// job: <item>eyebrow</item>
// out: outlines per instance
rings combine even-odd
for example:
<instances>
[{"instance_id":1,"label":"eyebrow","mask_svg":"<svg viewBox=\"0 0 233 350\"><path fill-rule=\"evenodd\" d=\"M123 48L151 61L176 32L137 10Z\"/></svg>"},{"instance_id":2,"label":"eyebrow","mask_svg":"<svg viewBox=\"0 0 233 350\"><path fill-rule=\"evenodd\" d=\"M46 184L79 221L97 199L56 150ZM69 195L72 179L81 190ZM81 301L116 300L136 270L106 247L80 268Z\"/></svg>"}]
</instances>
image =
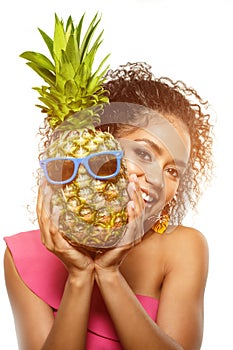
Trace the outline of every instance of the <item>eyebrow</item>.
<instances>
[{"instance_id":1,"label":"eyebrow","mask_svg":"<svg viewBox=\"0 0 233 350\"><path fill-rule=\"evenodd\" d=\"M164 150L159 145L152 141L148 139L142 138L138 139L135 139L135 141L140 142L144 142L154 150L158 155L162 156L164 154ZM187 167L187 163L186 162L179 159L174 159L173 157L174 164L178 165L178 166L183 168Z\"/></svg>"},{"instance_id":2,"label":"eyebrow","mask_svg":"<svg viewBox=\"0 0 233 350\"><path fill-rule=\"evenodd\" d=\"M160 155L161 155L165 152L163 150L159 145L148 139L142 138L138 139L135 139L135 141L140 142L144 142L149 146L157 153Z\"/></svg>"}]
</instances>

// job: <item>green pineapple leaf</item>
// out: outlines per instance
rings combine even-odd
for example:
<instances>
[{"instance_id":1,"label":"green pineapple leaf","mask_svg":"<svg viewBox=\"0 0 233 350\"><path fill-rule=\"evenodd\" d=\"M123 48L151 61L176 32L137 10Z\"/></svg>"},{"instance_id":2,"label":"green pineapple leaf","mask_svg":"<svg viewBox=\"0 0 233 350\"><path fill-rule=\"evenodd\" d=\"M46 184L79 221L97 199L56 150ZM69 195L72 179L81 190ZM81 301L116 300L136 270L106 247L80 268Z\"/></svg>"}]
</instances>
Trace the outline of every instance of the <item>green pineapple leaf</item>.
<instances>
[{"instance_id":1,"label":"green pineapple leaf","mask_svg":"<svg viewBox=\"0 0 233 350\"><path fill-rule=\"evenodd\" d=\"M84 19L85 13L84 13L81 18L77 26L74 31L75 31L77 38L78 49L80 50L81 40L81 36L83 23ZM80 58L79 56L79 60L80 62Z\"/></svg>"},{"instance_id":2,"label":"green pineapple leaf","mask_svg":"<svg viewBox=\"0 0 233 350\"><path fill-rule=\"evenodd\" d=\"M86 32L80 47L81 57L80 61L82 62L84 59L86 53L90 45L91 41L91 40L96 29L100 21L100 19L96 22L97 17L98 13L97 13L91 22Z\"/></svg>"},{"instance_id":3,"label":"green pineapple leaf","mask_svg":"<svg viewBox=\"0 0 233 350\"><path fill-rule=\"evenodd\" d=\"M55 67L53 63L44 55L36 52L28 51L21 54L20 57L28 60L34 63L39 67L45 69L53 71L55 71Z\"/></svg>"},{"instance_id":4,"label":"green pineapple leaf","mask_svg":"<svg viewBox=\"0 0 233 350\"><path fill-rule=\"evenodd\" d=\"M53 44L53 41L44 31L39 28L38 29L48 48L51 56L54 60Z\"/></svg>"},{"instance_id":5,"label":"green pineapple leaf","mask_svg":"<svg viewBox=\"0 0 233 350\"><path fill-rule=\"evenodd\" d=\"M54 35L53 48L55 64L56 68L59 68L59 64L61 60L61 56L63 51L66 49L66 45L67 41L66 34L64 30L64 26L63 21L58 19L57 15L55 13L55 22Z\"/></svg>"},{"instance_id":6,"label":"green pineapple leaf","mask_svg":"<svg viewBox=\"0 0 233 350\"><path fill-rule=\"evenodd\" d=\"M44 81L48 86L34 88L39 94L39 100L45 105L37 104L42 112L47 114L46 118L53 130L56 127L63 121L74 113L95 106L99 106L96 110L100 111L105 103L109 103L106 91L103 87L105 79L105 75L109 67L106 62L109 57L109 54L103 59L96 70L93 69L97 53L102 42L103 29L94 40L94 36L101 19L97 12L83 34L83 27L85 14L83 14L76 27L70 15L65 23L55 14L54 34L53 39L42 30L38 29L49 51L51 58L47 58L44 54L31 51L24 52L20 56L28 61L27 65L33 69ZM93 127L93 124L97 117L97 113L91 113L93 119L91 124L89 116L86 120L86 127ZM84 125L84 120L81 121L79 125ZM74 124L78 126L78 121Z\"/></svg>"},{"instance_id":7,"label":"green pineapple leaf","mask_svg":"<svg viewBox=\"0 0 233 350\"><path fill-rule=\"evenodd\" d=\"M27 65L33 69L38 75L44 79L44 81L50 85L55 85L55 75L48 70L40 67L40 66L33 62L27 62Z\"/></svg>"},{"instance_id":8,"label":"green pineapple leaf","mask_svg":"<svg viewBox=\"0 0 233 350\"><path fill-rule=\"evenodd\" d=\"M77 70L80 64L79 53L77 41L76 34L74 33L72 34L71 34L67 43L66 50L66 54L70 61L73 67L74 71L78 71Z\"/></svg>"}]
</instances>

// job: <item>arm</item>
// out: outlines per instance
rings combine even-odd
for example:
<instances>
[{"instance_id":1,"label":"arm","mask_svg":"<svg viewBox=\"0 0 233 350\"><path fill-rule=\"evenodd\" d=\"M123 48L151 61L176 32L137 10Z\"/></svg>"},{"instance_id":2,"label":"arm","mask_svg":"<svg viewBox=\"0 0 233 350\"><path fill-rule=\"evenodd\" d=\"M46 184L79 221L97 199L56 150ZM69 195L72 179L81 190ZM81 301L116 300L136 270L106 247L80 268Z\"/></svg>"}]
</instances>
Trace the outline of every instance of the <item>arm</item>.
<instances>
[{"instance_id":1,"label":"arm","mask_svg":"<svg viewBox=\"0 0 233 350\"><path fill-rule=\"evenodd\" d=\"M92 274L83 273L83 275L76 276L69 276L65 288L61 304L56 317L54 321L53 326L42 349L43 350L56 349L83 350L85 349L89 309L93 285L93 279Z\"/></svg>"},{"instance_id":2,"label":"arm","mask_svg":"<svg viewBox=\"0 0 233 350\"><path fill-rule=\"evenodd\" d=\"M97 282L104 300L112 319L121 343L125 350L139 350L143 349L152 350L181 350L182 348L163 332L147 314L139 302L123 277L119 271L112 272L100 271L99 269L98 273Z\"/></svg>"},{"instance_id":3,"label":"arm","mask_svg":"<svg viewBox=\"0 0 233 350\"><path fill-rule=\"evenodd\" d=\"M19 346L20 350L57 350L66 348L70 350L84 350L85 346L89 313L89 309L94 280L94 263L91 257L86 251L77 250L65 241L54 225L47 210L51 193L48 192L47 198L44 198L39 191L37 206L38 221L40 226L41 236L41 240L48 250L60 258L66 267L68 272L68 276L61 302L59 309L55 318L52 309L29 289L22 280L17 271L14 264L13 259L8 249L6 250L4 262L6 285L13 312Z\"/></svg>"},{"instance_id":4,"label":"arm","mask_svg":"<svg viewBox=\"0 0 233 350\"><path fill-rule=\"evenodd\" d=\"M14 317L19 349L26 350L56 349L57 350L66 348L70 349L85 349L86 333L90 301L93 283L93 275L88 273L79 274L78 278L69 276L66 285L59 310L55 319L51 308L42 300L33 293L23 282L17 272L11 254L7 248L4 259L4 263L6 286Z\"/></svg>"},{"instance_id":5,"label":"arm","mask_svg":"<svg viewBox=\"0 0 233 350\"><path fill-rule=\"evenodd\" d=\"M9 249L7 247L4 257L4 263L5 281L9 299L13 313L19 349L25 350L28 349L40 349L53 323L53 316L52 309L27 288L27 287L21 279L16 269Z\"/></svg>"},{"instance_id":6,"label":"arm","mask_svg":"<svg viewBox=\"0 0 233 350\"><path fill-rule=\"evenodd\" d=\"M25 284L17 272L13 259L9 250L7 249L5 255L4 264L6 285L14 317L19 347L22 350L57 350L66 348L70 350L84 350L86 341L87 326L91 296L94 282L94 262L90 255L84 250L77 250L67 243L62 237L50 219L50 201L51 193L50 189L46 187L46 183L42 183L42 187L46 196L42 195L41 186L39 189L37 205L37 212L41 235L41 240L47 249L58 257L64 264L68 271L68 277L64 292L58 312L55 319L51 307L32 292Z\"/></svg>"},{"instance_id":7,"label":"arm","mask_svg":"<svg viewBox=\"0 0 233 350\"><path fill-rule=\"evenodd\" d=\"M201 235L195 232L186 232L179 237L175 234L168 246L168 251L166 263L166 275L162 287L157 324L151 320L142 307L118 269L110 269L103 266L96 268L96 279L116 329L121 342L125 350L149 349L168 350L195 350L200 349L202 337L203 323L203 296L207 274L208 256L208 251L206 243Z\"/></svg>"},{"instance_id":8,"label":"arm","mask_svg":"<svg viewBox=\"0 0 233 350\"><path fill-rule=\"evenodd\" d=\"M89 310L92 291L94 283L94 263L88 252L83 249L75 249L62 237L54 223L56 220L56 213L50 215L50 198L52 193L51 189L44 184L46 193L46 197L41 195L41 187L39 190L37 205L37 213L41 234L41 239L46 248L58 257L64 264L68 271L68 277L59 309L50 332L41 350L57 350L66 348L70 350L84 350L86 342L87 326L89 315Z\"/></svg>"},{"instance_id":9,"label":"arm","mask_svg":"<svg viewBox=\"0 0 233 350\"><path fill-rule=\"evenodd\" d=\"M185 350L199 350L201 346L203 334L203 330L204 308L203 309L204 294L208 272L208 246L206 241L201 233L193 229L181 227L178 233L174 234L169 247L171 253L172 259L167 258L166 276L163 285L161 294L159 311L157 321L159 326L163 329L180 344L181 344Z\"/></svg>"}]
</instances>

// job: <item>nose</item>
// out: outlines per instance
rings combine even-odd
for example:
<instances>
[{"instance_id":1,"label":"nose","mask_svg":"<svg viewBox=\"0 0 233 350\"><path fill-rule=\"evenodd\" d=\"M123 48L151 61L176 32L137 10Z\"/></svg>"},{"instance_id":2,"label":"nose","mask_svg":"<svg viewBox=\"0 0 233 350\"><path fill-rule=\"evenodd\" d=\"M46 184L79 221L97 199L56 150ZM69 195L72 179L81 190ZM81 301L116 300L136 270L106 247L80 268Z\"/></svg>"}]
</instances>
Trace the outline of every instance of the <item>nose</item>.
<instances>
[{"instance_id":1,"label":"nose","mask_svg":"<svg viewBox=\"0 0 233 350\"><path fill-rule=\"evenodd\" d=\"M139 179L140 178L144 177L145 181L153 191L160 195L160 194L164 187L164 181L163 170L158 162L153 162L153 164L147 165L137 164L131 160L127 160L127 168L130 174L131 173L135 173Z\"/></svg>"},{"instance_id":2,"label":"nose","mask_svg":"<svg viewBox=\"0 0 233 350\"><path fill-rule=\"evenodd\" d=\"M164 186L164 179L163 170L160 166L158 162L154 162L153 167L149 167L144 171L145 175L146 182L153 187L153 188L158 194L163 190Z\"/></svg>"}]
</instances>

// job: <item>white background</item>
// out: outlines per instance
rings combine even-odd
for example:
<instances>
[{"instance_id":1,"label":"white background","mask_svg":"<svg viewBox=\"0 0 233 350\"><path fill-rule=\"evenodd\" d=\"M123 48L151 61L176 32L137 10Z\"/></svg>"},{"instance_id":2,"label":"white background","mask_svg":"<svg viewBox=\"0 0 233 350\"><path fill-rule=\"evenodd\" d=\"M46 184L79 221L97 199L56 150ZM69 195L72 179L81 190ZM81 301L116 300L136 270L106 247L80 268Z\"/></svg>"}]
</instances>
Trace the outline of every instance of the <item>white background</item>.
<instances>
[{"instance_id":1,"label":"white background","mask_svg":"<svg viewBox=\"0 0 233 350\"><path fill-rule=\"evenodd\" d=\"M199 91L202 96L210 101L217 118L215 131L216 137L215 157L216 161L216 176L212 185L201 201L199 214L187 223L193 225L204 233L209 243L210 255L210 269L205 298L205 329L202 350L229 349L232 337L233 288L232 281L233 256L232 251L232 170L232 113L233 91L232 87L233 69L233 0L196 1L188 0L136 0L132 1L122 0L80 0L53 1L9 0L0 4L0 30L1 35L0 72L1 105L0 114L0 150L1 154L0 191L1 208L0 215L0 236L10 235L21 231L36 228L30 221L26 207L29 203L33 205L34 194L32 189L35 184L33 173L37 167L37 143L36 134L42 119L41 112L35 105L37 101L37 93L30 88L40 85L41 81L32 70L25 65L26 61L18 57L23 51L32 50L47 53L46 48L37 30L38 26L51 36L53 35L54 13L66 20L70 13L76 22L86 10L87 21L98 11L102 14L102 26L105 30L102 48L104 54L112 52L110 62L112 67L131 61L146 61L151 64L155 75L160 76L168 76L175 80L179 78ZM2 266L0 272L0 348L13 350L17 349L12 316L4 285ZM6 245L1 238L0 251L2 257Z\"/></svg>"}]
</instances>

